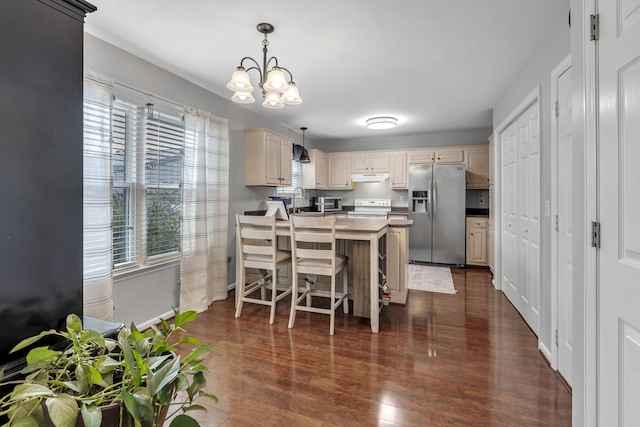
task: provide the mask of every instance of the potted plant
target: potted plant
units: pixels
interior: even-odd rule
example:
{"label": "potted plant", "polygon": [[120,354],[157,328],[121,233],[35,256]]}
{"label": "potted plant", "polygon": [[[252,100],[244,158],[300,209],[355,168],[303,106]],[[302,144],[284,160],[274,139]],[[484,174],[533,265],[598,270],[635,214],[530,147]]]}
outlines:
{"label": "potted plant", "polygon": [[[69,344],[63,351],[56,351],[46,346],[33,348],[26,357],[26,367],[22,370],[23,378],[3,383],[14,387],[10,393],[0,397],[0,416],[8,419],[8,426],[26,427],[48,425],[58,427],[96,427],[105,425],[124,426],[161,426],[166,418],[182,412],[171,421],[171,427],[200,425],[186,413],[192,410],[207,410],[193,401],[201,397],[217,400],[215,396],[204,391],[206,384],[202,362],[213,349],[190,337],[172,337],[176,331],[184,331],[181,326],[194,320],[197,315],[195,311],[187,311],[183,313],[175,312],[174,323],[162,320],[160,328],[155,326],[141,333],[132,323],[131,328],[122,328],[115,338],[106,338],[96,331],[83,329],[81,318],[71,313],[66,320],[66,331],[49,330],[24,340],[15,347],[12,352],[30,346],[45,337],[54,335],[64,338]],[[194,346],[191,352],[182,357],[175,352],[182,345]]]}

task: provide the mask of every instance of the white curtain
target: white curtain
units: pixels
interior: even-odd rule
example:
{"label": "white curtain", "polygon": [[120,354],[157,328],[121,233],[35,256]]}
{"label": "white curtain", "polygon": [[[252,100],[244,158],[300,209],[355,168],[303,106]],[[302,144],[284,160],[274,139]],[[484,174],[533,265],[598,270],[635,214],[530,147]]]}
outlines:
{"label": "white curtain", "polygon": [[104,320],[113,320],[112,248],[112,199],[111,176],[111,116],[112,82],[106,78],[92,73],[85,76],[84,85],[84,106],[83,181],[83,297],[84,315]]}
{"label": "white curtain", "polygon": [[226,119],[218,118],[207,112],[185,107],[185,144],[183,174],[183,193],[180,280],[180,311],[192,309],[201,312],[206,310],[212,301],[225,299],[227,295],[227,249],[229,157],[228,123]]}

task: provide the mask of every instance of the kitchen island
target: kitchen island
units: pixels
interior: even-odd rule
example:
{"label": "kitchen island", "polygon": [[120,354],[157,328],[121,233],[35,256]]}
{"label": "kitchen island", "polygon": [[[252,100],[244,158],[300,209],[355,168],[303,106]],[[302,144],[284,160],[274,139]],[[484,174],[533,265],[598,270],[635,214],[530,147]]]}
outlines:
{"label": "kitchen island", "polygon": [[[381,219],[358,219],[336,218],[336,239],[349,241],[354,248],[350,255],[349,268],[352,272],[351,284],[353,291],[353,316],[370,318],[372,332],[377,333],[379,329],[379,312],[382,308],[381,295],[381,287],[386,279],[390,263],[394,268],[401,259],[388,259],[388,237],[394,235],[389,231],[410,227],[414,221],[398,219],[389,220]],[[290,237],[289,221],[278,221],[276,225],[276,235],[284,237]],[[235,277],[241,277],[238,270]],[[407,266],[398,266],[403,269]],[[404,291],[406,297],[406,286]],[[240,268],[238,263],[236,268]]]}

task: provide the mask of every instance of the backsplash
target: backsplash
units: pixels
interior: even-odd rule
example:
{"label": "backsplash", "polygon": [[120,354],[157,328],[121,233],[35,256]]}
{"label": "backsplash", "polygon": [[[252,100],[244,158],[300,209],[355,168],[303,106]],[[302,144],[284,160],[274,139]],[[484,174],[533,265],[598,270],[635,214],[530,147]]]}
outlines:
{"label": "backsplash", "polygon": [[355,183],[355,189],[348,191],[343,191],[329,190],[325,191],[319,190],[314,191],[314,195],[335,196],[342,197],[343,206],[352,206],[355,199],[366,198],[391,199],[393,207],[404,207],[408,206],[408,190],[394,190],[390,189],[388,180],[381,182],[367,182]]}

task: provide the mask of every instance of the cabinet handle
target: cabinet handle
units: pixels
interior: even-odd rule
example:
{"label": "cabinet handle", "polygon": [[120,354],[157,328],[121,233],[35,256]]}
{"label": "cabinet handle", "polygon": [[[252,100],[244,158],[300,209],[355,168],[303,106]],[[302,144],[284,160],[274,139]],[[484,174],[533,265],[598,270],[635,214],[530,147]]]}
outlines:
{"label": "cabinet handle", "polygon": [[524,230],[527,234],[528,232],[528,228],[524,228]]}

